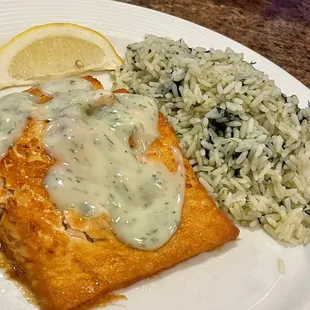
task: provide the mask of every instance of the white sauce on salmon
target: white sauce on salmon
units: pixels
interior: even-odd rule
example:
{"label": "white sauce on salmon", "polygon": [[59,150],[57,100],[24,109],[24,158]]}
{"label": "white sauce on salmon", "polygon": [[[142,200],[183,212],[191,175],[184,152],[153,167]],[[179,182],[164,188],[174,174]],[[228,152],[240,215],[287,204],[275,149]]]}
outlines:
{"label": "white sauce on salmon", "polygon": [[8,150],[22,133],[26,126],[28,116],[29,117],[32,115],[36,98],[28,93],[17,93],[9,95],[0,98],[0,160],[4,157]]}
{"label": "white sauce on salmon", "polygon": [[[86,216],[98,216],[104,212],[108,213],[112,221],[112,229],[119,240],[135,248],[147,250],[154,250],[164,245],[176,231],[180,222],[185,190],[185,181],[183,159],[178,149],[172,149],[179,168],[172,174],[165,165],[146,157],[148,147],[157,138],[158,110],[154,101],[147,97],[128,94],[116,94],[103,90],[94,91],[91,83],[83,79],[77,78],[59,81],[47,82],[40,86],[42,92],[54,98],[45,104],[37,104],[34,96],[27,94],[11,94],[0,99],[0,110],[6,121],[0,123],[0,153],[2,157],[21,134],[25,126],[28,117],[49,121],[43,140],[47,151],[57,159],[58,163],[51,168],[45,178],[45,185],[56,207],[63,211],[72,209]],[[128,143],[131,136],[134,148]]]}

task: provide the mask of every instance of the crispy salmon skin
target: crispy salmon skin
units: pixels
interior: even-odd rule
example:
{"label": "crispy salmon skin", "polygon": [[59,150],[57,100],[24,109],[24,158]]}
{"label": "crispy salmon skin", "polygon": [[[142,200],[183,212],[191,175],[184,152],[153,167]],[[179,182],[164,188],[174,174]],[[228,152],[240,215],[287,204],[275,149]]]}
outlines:
{"label": "crispy salmon skin", "polygon": [[[202,252],[212,250],[237,237],[240,232],[234,225],[216,206],[196,177],[187,159],[183,155],[186,174],[186,189],[181,221],[179,229],[163,247],[154,251],[143,251],[132,248],[120,242],[114,235],[107,214],[94,218],[85,218],[74,212],[61,212],[54,206],[43,183],[44,178],[49,168],[56,163],[57,159],[50,156],[43,147],[42,140],[46,125],[46,121],[29,120],[24,133],[8,152],[0,163],[0,177],[5,181],[0,191],[0,205],[3,211],[0,226],[0,239],[6,255],[21,271],[23,282],[27,284],[37,297],[41,309],[67,310],[84,304],[101,296],[158,273]],[[150,147],[148,153],[149,157],[165,164],[172,172],[177,166],[171,147],[181,150],[173,129],[163,115],[159,114],[158,126],[159,136]],[[40,102],[44,103],[51,99],[34,87],[27,91],[38,97]],[[85,77],[98,89],[102,88],[101,84],[93,77]]]}

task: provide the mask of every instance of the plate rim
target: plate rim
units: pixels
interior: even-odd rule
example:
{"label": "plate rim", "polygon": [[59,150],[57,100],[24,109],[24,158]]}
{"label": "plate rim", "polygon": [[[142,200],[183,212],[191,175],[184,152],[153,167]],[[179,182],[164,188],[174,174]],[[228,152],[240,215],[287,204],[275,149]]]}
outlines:
{"label": "plate rim", "polygon": [[[167,18],[172,19],[174,23],[184,23],[185,26],[190,24],[190,27],[197,27],[201,32],[206,31],[211,32],[213,36],[218,37],[220,36],[223,41],[227,42],[228,47],[230,42],[233,42],[233,44],[239,46],[241,50],[246,50],[247,53],[256,55],[264,61],[268,65],[269,63],[276,67],[276,71],[280,71],[281,73],[285,73],[286,76],[285,79],[290,79],[292,83],[300,84],[305,87],[308,94],[310,100],[310,89],[289,73],[276,64],[271,61],[257,52],[234,40],[226,36],[215,31],[187,20],[183,19],[179,17],[175,16],[148,8],[142,7],[137,5],[121,2],[109,0],[100,0],[102,1],[95,0],[96,2],[105,3],[109,6],[116,8],[117,7],[122,6],[126,9],[130,6],[130,10],[141,11],[141,15],[146,10],[150,12],[151,15],[164,16]],[[79,1],[68,0],[68,2],[74,3]],[[11,2],[18,3],[22,1],[15,0]],[[269,76],[269,72],[265,72],[268,74]],[[310,304],[310,298],[309,300],[309,306]],[[297,94],[298,98],[300,96]],[[1,9],[1,3],[0,6]]]}

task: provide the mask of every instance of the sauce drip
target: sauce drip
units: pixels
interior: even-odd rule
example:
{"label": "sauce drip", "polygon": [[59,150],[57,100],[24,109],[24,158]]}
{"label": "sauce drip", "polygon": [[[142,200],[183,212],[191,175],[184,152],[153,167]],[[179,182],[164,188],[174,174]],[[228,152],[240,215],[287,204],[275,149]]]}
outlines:
{"label": "sauce drip", "polygon": [[[158,109],[154,101],[147,97],[128,94],[115,94],[104,90],[94,91],[90,82],[77,78],[60,81],[47,82],[40,86],[42,92],[52,96],[52,100],[42,105],[37,104],[33,96],[26,94],[13,94],[0,99],[0,110],[6,109],[6,126],[0,127],[0,151],[3,156],[23,130],[28,116],[49,121],[43,141],[48,152],[58,159],[58,163],[51,168],[45,178],[45,185],[56,207],[63,211],[72,209],[86,216],[97,216],[105,212],[110,216],[113,230],[118,239],[126,244],[139,249],[154,250],[164,245],[176,231],[180,221],[185,189],[184,167],[181,153],[176,149],[172,148],[178,167],[174,174],[164,165],[147,157],[148,146],[157,138]],[[130,137],[134,146],[130,146]]]}

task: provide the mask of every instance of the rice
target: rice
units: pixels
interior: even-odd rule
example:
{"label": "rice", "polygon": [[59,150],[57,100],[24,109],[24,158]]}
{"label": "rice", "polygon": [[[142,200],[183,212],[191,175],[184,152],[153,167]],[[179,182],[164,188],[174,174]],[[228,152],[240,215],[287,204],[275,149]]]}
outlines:
{"label": "rice", "polygon": [[274,238],[296,245],[310,242],[310,108],[299,109],[297,96],[285,96],[264,73],[255,69],[252,63],[244,62],[243,55],[234,52],[228,48],[224,51],[211,49],[207,51],[203,48],[189,48],[182,39],[177,41],[150,35],[142,42],[129,45],[126,54],[126,63],[115,71],[114,88],[125,88],[135,93],[150,96],[157,100],[160,111],[165,115],[174,128],[181,145],[200,181],[222,210],[242,225],[263,228]]}
{"label": "rice", "polygon": [[280,274],[284,274],[285,272],[285,264],[283,260],[279,258],[278,257],[277,262],[278,271]]}

